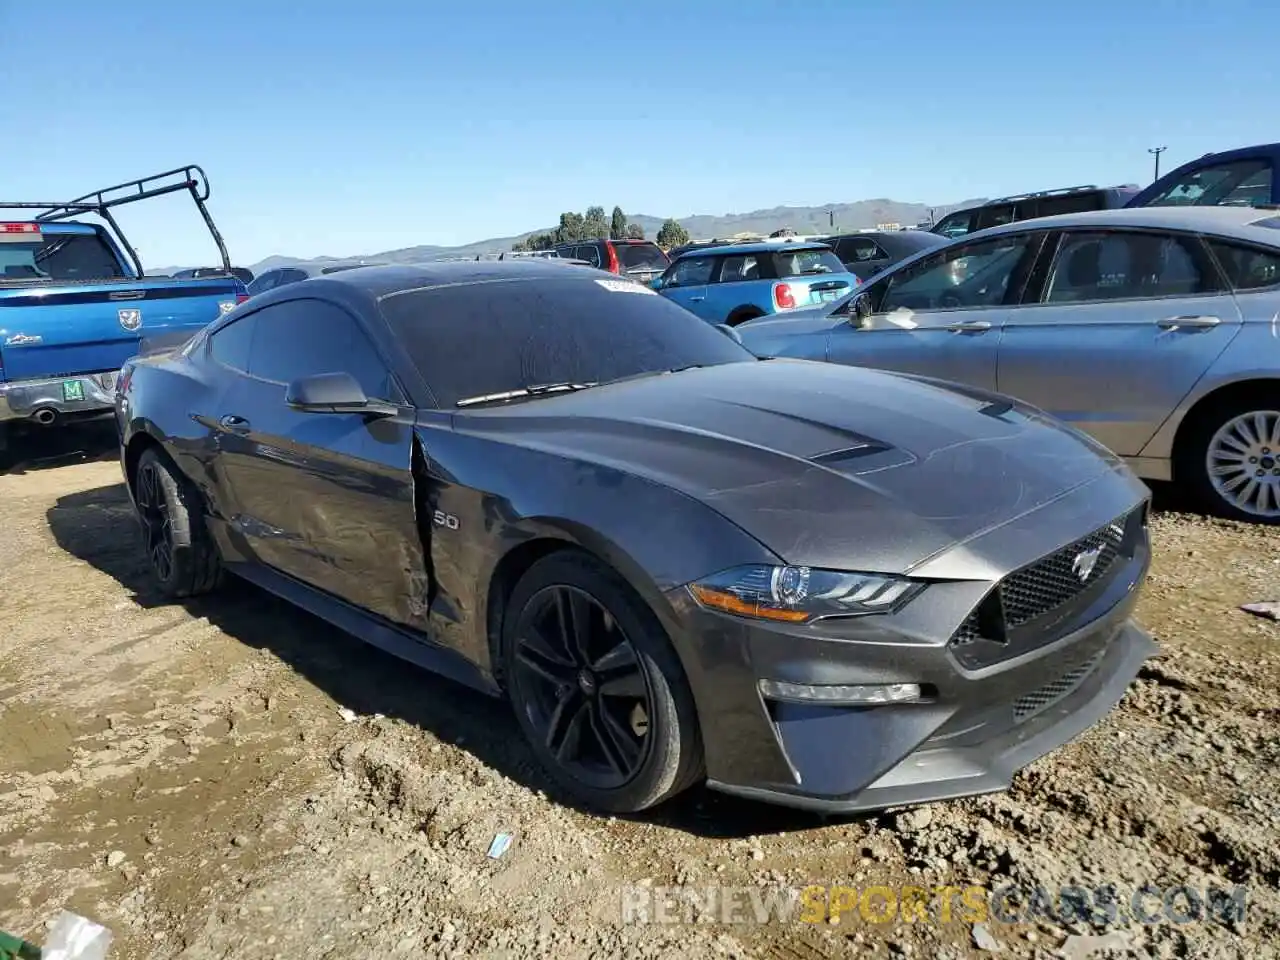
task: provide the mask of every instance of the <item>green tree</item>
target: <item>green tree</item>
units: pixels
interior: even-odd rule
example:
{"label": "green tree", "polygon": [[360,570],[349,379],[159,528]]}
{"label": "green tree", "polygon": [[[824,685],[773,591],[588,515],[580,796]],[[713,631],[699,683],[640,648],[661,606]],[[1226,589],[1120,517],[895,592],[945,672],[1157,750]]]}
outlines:
{"label": "green tree", "polygon": [[638,223],[632,222],[627,224],[625,231],[625,238],[629,239],[644,240],[645,236],[644,228]]}
{"label": "green tree", "polygon": [[619,206],[614,206],[611,217],[610,238],[616,240],[625,239],[627,234],[627,220],[625,214]]}
{"label": "green tree", "polygon": [[662,225],[656,237],[657,244],[664,249],[670,249],[688,242],[689,238],[688,232],[679,222],[672,218],[668,218]]}
{"label": "green tree", "polygon": [[583,234],[582,239],[607,239],[610,235],[610,225],[602,206],[592,206],[587,208],[583,220]]}
{"label": "green tree", "polygon": [[583,239],[584,235],[584,215],[570,211],[561,214],[559,224],[553,234],[554,242],[559,243],[571,242]]}

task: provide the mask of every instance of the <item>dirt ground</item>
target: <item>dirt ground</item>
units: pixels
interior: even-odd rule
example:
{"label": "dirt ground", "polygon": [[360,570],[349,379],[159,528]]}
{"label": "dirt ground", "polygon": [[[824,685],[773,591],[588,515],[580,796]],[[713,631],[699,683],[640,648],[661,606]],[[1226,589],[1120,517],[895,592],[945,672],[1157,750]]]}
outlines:
{"label": "dirt ground", "polygon": [[[643,819],[600,818],[552,803],[505,707],[407,667],[245,585],[185,606],[165,603],[150,589],[113,449],[88,433],[0,474],[0,927],[40,942],[50,919],[66,907],[114,930],[113,958],[216,958],[378,956],[738,956],[802,960],[846,956],[1028,956],[1275,957],[1280,939],[1280,708],[1280,625],[1238,611],[1240,603],[1280,598],[1280,532],[1161,509],[1154,521],[1156,560],[1139,614],[1162,648],[1119,707],[1102,725],[1022,773],[1009,794],[868,817],[828,820],[696,792]],[[838,923],[768,922],[623,923],[623,888],[732,886],[767,891],[818,885],[1088,887],[1115,883],[1123,901],[1145,884],[1247,890],[1247,916],[1190,922],[989,922],[876,920],[847,912]],[[509,853],[493,860],[485,852],[499,831],[514,835]]]}

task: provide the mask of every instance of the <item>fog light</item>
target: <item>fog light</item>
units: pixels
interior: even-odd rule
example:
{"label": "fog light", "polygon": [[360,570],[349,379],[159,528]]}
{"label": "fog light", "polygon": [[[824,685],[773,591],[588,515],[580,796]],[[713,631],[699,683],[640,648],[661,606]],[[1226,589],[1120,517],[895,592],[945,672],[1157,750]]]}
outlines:
{"label": "fog light", "polygon": [[783,681],[761,680],[759,686],[762,693],[767,698],[784,701],[856,706],[899,703],[925,702],[928,698],[919,684],[905,683],[878,685],[823,685],[797,684]]}

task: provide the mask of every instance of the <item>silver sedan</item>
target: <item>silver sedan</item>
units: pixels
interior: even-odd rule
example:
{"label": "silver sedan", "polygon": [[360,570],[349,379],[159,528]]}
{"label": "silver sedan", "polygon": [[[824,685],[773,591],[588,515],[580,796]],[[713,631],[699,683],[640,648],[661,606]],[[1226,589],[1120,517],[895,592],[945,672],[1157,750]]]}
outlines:
{"label": "silver sedan", "polygon": [[1164,207],[1097,211],[1044,218],[989,229],[909,259],[872,278],[854,294],[833,306],[753,321],[737,328],[745,344],[759,355],[800,357],[905,372],[964,383],[1020,398],[1081,429],[1123,457],[1143,479],[1174,481],[1194,494],[1206,510],[1232,518],[1280,524],[1280,212],[1265,209]]}

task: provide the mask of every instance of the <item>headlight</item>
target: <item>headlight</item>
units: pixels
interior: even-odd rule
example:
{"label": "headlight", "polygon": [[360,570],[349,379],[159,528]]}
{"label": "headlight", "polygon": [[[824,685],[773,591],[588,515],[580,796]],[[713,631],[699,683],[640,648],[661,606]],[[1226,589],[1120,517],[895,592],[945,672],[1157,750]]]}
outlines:
{"label": "headlight", "polygon": [[924,588],[925,583],[891,575],[813,569],[803,566],[750,565],[730,569],[693,583],[689,588],[696,600],[705,607],[745,617],[793,623],[801,623],[820,618],[854,616],[891,612],[909,601]]}

